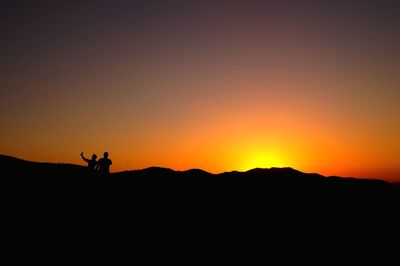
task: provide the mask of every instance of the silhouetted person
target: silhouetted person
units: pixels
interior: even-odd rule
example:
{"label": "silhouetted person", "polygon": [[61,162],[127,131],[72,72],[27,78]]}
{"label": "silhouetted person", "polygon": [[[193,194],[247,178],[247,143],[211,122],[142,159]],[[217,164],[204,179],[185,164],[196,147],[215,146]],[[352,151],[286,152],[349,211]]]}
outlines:
{"label": "silhouetted person", "polygon": [[99,160],[97,163],[97,167],[96,167],[101,175],[108,175],[110,171],[109,171],[111,163],[113,162],[109,159],[108,158],[108,152],[105,152],[104,155],[104,157],[100,159]]}
{"label": "silhouetted person", "polygon": [[91,170],[95,170],[97,164],[96,157],[97,159],[97,155],[95,154],[93,154],[91,159],[88,159],[83,156],[83,152],[81,152],[81,156],[84,161],[88,163],[88,168]]}

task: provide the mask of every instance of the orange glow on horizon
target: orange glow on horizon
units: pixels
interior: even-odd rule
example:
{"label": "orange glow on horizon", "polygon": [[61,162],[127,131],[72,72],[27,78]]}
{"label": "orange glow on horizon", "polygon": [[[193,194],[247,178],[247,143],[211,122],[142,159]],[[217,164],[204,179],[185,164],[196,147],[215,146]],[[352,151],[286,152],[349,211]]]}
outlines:
{"label": "orange glow on horizon", "polygon": [[[22,158],[40,161],[56,161],[84,164],[79,157],[81,150],[88,156],[94,152],[100,157],[104,151],[108,151],[113,162],[111,169],[114,172],[135,169],[141,169],[152,166],[168,167],[177,170],[185,170],[193,168],[200,168],[213,173],[218,173],[235,170],[246,171],[255,168],[290,167],[305,172],[314,172],[326,175],[353,176],[358,177],[383,178],[390,180],[400,179],[400,171],[389,167],[397,162],[395,156],[390,163],[383,155],[391,151],[395,155],[397,147],[383,147],[381,141],[374,144],[377,140],[372,138],[370,133],[364,136],[354,135],[346,129],[342,125],[346,122],[351,130],[351,121],[340,121],[340,126],[332,122],[328,123],[325,116],[298,104],[288,103],[283,105],[264,108],[261,102],[251,99],[247,101],[241,97],[241,110],[234,111],[225,105],[229,112],[219,106],[213,107],[200,113],[188,123],[181,121],[180,130],[176,131],[174,125],[160,131],[161,124],[144,124],[138,129],[136,124],[123,124],[120,130],[113,132],[102,132],[107,137],[105,143],[87,142],[88,138],[81,138],[82,136],[69,136],[76,140],[73,146],[64,146],[60,143],[55,153],[51,152],[54,146],[45,143],[39,152],[21,153],[13,154]],[[369,166],[369,170],[365,170],[365,165]]]}
{"label": "orange glow on horizon", "polygon": [[84,164],[80,157],[82,151],[88,156],[95,152],[99,159],[106,150],[110,155],[112,172],[156,166],[182,170],[200,168],[213,173],[237,170],[244,171],[254,168],[291,167],[300,171],[330,175],[377,178],[400,181],[400,103],[399,16],[390,8],[378,8],[382,2],[364,4],[359,1],[347,1],[343,6],[335,1],[311,1],[310,6],[297,3],[277,5],[268,1],[240,1],[236,4],[210,3],[176,5],[129,1],[96,1],[96,5],[82,1],[77,4],[53,5],[46,1],[42,4],[20,5],[5,9],[6,19],[3,28],[3,72],[1,77],[0,118],[1,130],[0,153],[34,161]]}

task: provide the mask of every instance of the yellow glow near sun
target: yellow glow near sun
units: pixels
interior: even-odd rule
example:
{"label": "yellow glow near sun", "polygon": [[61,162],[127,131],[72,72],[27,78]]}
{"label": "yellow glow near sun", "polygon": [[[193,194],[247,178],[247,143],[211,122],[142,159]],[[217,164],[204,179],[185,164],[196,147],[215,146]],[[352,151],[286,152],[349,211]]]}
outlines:
{"label": "yellow glow near sun", "polygon": [[275,151],[256,151],[258,152],[246,153],[246,155],[242,160],[241,170],[249,170],[255,168],[259,168],[282,167],[287,167],[288,163],[284,156],[279,152]]}

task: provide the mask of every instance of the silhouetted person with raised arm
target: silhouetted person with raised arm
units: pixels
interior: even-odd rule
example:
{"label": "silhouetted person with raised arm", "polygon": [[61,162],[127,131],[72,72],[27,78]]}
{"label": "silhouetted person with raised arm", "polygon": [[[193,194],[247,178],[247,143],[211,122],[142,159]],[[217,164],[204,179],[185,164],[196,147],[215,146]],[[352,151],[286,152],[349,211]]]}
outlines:
{"label": "silhouetted person with raised arm", "polygon": [[109,159],[108,158],[108,152],[105,152],[103,156],[104,156],[103,158],[99,159],[99,161],[97,163],[96,169],[99,171],[100,175],[108,175],[110,171],[109,172],[111,163],[113,162]]}
{"label": "silhouetted person with raised arm", "polygon": [[81,156],[84,161],[88,163],[88,167],[89,169],[94,171],[96,167],[97,163],[96,159],[97,157],[97,155],[95,154],[93,154],[91,159],[88,159],[84,157],[83,152],[81,152]]}

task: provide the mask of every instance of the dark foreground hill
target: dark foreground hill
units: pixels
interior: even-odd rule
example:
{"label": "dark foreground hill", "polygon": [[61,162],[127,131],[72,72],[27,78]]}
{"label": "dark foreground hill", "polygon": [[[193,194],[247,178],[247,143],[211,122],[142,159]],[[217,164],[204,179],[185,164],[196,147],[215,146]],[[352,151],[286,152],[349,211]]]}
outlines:
{"label": "dark foreground hill", "polygon": [[110,207],[114,215],[131,216],[186,216],[194,219],[205,218],[263,218],[274,219],[275,215],[282,215],[294,218],[319,213],[318,218],[343,216],[348,218],[357,215],[374,218],[384,217],[399,212],[399,187],[380,180],[374,180],[332,177],[326,177],[316,174],[307,174],[288,168],[255,169],[245,172],[230,172],[214,175],[198,169],[194,169],[182,172],[169,169],[154,167],[142,170],[128,171],[111,174],[107,177],[100,177],[89,171],[86,167],[68,164],[37,163],[6,156],[0,156],[0,166],[3,171],[3,180],[12,185],[5,187],[9,195],[8,202],[10,206],[15,204],[23,208],[35,207],[39,211],[55,211],[61,208],[71,208],[71,211],[88,213],[100,205],[104,208]]}
{"label": "dark foreground hill", "polygon": [[[208,245],[218,245],[212,240],[223,232],[225,242],[248,236],[285,250],[292,244],[292,250],[297,250],[310,241],[316,247],[325,248],[339,240],[340,246],[350,243],[349,238],[357,242],[374,243],[393,242],[393,236],[399,225],[400,195],[399,187],[379,180],[364,180],[348,178],[326,177],[316,174],[307,174],[288,168],[255,169],[245,172],[231,172],[214,175],[197,169],[180,172],[169,169],[153,167],[148,169],[113,173],[106,177],[99,177],[82,166],[66,164],[36,163],[0,155],[0,166],[2,170],[2,228],[8,247],[16,247],[20,250],[32,250],[31,255],[44,254],[45,258],[51,249],[54,254],[61,251],[86,254],[91,247],[108,249],[114,247],[131,252],[131,243],[137,242],[138,235],[153,243],[165,233],[171,234],[164,239],[167,243],[174,240],[178,230],[187,238],[182,244],[195,253],[195,258],[203,256],[203,249],[193,249],[193,244],[201,246],[203,241]],[[190,222],[189,228],[181,224]],[[371,242],[372,237],[381,240]]]}
{"label": "dark foreground hill", "polygon": [[400,196],[399,187],[380,180],[373,180],[332,177],[326,177],[316,174],[307,174],[288,168],[255,169],[245,172],[230,172],[215,175],[196,169],[181,172],[169,169],[153,167],[148,169],[113,173],[106,177],[100,177],[88,171],[85,167],[67,164],[36,163],[0,155],[0,166],[2,170],[2,192],[3,202],[2,215],[5,228],[13,234],[13,239],[31,239],[35,241],[46,235],[46,239],[53,236],[59,239],[80,239],[84,236],[89,236],[91,241],[103,241],[107,234],[118,236],[134,235],[141,230],[137,223],[156,222],[158,227],[176,218],[190,220],[195,231],[191,230],[190,235],[198,231],[200,225],[206,223],[226,228],[232,226],[235,230],[257,234],[262,230],[269,236],[275,235],[275,240],[281,240],[283,235],[292,239],[294,235],[302,234],[300,239],[307,238],[309,234],[336,235],[337,231],[342,237],[353,236],[357,231],[359,235],[371,236],[373,231],[377,235],[389,235],[399,226]]}

